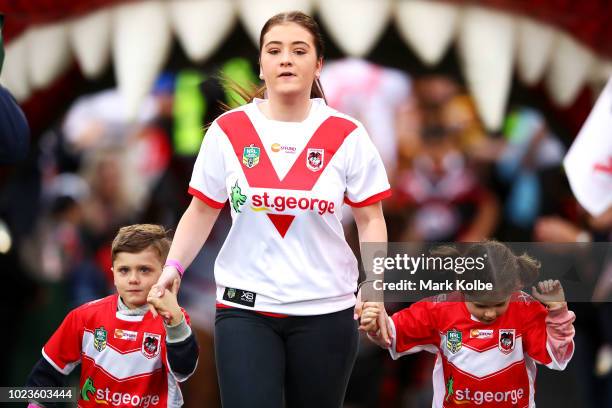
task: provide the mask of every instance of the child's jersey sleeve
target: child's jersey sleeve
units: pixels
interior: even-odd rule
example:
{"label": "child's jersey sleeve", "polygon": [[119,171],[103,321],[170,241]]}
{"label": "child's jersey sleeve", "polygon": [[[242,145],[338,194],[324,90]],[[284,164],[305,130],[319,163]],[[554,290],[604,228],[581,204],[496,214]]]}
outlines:
{"label": "child's jersey sleeve", "polygon": [[403,355],[415,353],[423,350],[433,353],[437,353],[440,340],[439,334],[433,323],[433,314],[434,303],[430,302],[422,301],[414,304],[409,307],[394,314],[390,319],[391,327],[392,345],[390,349],[390,354],[393,359],[397,359]]}
{"label": "child's jersey sleeve", "polygon": [[537,362],[555,370],[564,370],[573,355],[574,347],[573,337],[574,335],[574,329],[572,324],[575,319],[574,313],[568,310],[566,306],[558,310],[548,311],[539,303],[534,301],[527,306],[525,312],[525,326],[523,332],[523,346],[526,353]]}
{"label": "child's jersey sleeve", "polygon": [[190,327],[190,318],[187,312],[181,308],[185,318],[183,323],[186,327],[186,337],[170,342],[167,336],[164,350],[164,360],[167,367],[172,375],[178,382],[182,382],[188,379],[195,371],[197,365],[199,350],[195,335]]}
{"label": "child's jersey sleeve", "polygon": [[346,178],[346,184],[345,203],[354,207],[362,207],[373,204],[390,196],[391,196],[390,186],[382,160],[377,150],[363,126],[359,125],[348,137],[346,141],[348,150],[348,160]]}
{"label": "child's jersey sleeve", "polygon": [[68,314],[60,326],[54,333],[45,345],[42,350],[43,357],[57,370],[62,374],[67,375],[80,363],[81,357],[83,330],[83,325],[80,316],[79,309],[75,309]]}
{"label": "child's jersey sleeve", "polygon": [[224,157],[222,149],[223,140],[226,136],[215,120],[209,128],[202,142],[200,150],[195,163],[191,179],[189,185],[189,193],[198,198],[210,206],[218,209],[222,208],[227,200],[227,195],[225,181],[225,170]]}

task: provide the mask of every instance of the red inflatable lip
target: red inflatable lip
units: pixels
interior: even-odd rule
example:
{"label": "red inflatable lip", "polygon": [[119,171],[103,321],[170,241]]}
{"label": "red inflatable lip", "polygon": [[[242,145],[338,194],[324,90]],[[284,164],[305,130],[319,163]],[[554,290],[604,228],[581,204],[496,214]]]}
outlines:
{"label": "red inflatable lip", "polygon": [[[492,8],[528,17],[551,24],[562,30],[571,34],[584,44],[599,54],[608,58],[612,56],[612,9],[607,0],[591,0],[587,1],[559,0],[446,0],[446,2],[462,5],[475,5]],[[0,12],[7,15],[4,32],[7,42],[21,34],[28,26],[59,21],[91,12],[97,9],[112,6],[116,4],[142,0],[89,0],[85,1],[63,0],[0,0]]]}

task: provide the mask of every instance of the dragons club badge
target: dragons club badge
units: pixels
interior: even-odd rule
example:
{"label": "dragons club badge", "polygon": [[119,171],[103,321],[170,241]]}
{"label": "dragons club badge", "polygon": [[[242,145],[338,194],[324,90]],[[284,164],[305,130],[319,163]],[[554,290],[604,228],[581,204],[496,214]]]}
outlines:
{"label": "dragons club badge", "polygon": [[324,149],[309,148],[307,151],[306,162],[307,168],[314,172],[321,170],[323,166],[324,162]]}
{"label": "dragons club badge", "polygon": [[141,350],[144,355],[148,358],[152,358],[156,357],[159,353],[161,348],[161,334],[154,334],[145,332],[143,338]]}
{"label": "dragons club badge", "polygon": [[515,345],[515,329],[499,329],[499,339],[498,346],[501,352],[505,354],[509,354],[514,349]]}

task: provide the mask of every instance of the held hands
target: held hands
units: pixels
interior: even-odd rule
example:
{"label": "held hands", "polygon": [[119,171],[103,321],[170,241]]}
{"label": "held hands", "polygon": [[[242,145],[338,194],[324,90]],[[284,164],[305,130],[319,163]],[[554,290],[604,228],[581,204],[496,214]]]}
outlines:
{"label": "held hands", "polygon": [[177,297],[179,285],[179,279],[175,278],[170,289],[171,290],[165,290],[162,296],[158,296],[159,290],[154,286],[152,287],[147,297],[147,301],[151,309],[155,311],[154,315],[161,315],[167,325],[173,326],[181,322],[183,315],[182,311],[177,301]]}
{"label": "held hands", "polygon": [[359,291],[355,308],[354,319],[360,321],[359,330],[367,333],[370,340],[383,348],[388,348],[392,345],[390,335],[391,331],[388,320],[386,311],[383,302],[362,302],[361,297],[361,291]]}
{"label": "held hands", "polygon": [[381,303],[375,302],[364,302],[360,322],[359,330],[367,333],[374,336],[379,330],[378,318],[381,314]]}
{"label": "held hands", "polygon": [[565,297],[563,289],[559,281],[550,279],[548,280],[542,281],[537,284],[538,290],[536,287],[532,287],[532,296],[539,301],[548,307],[549,310],[553,310],[561,308],[565,305]]}
{"label": "held hands", "polygon": [[178,279],[178,284],[176,288],[175,297],[178,292],[178,288],[180,287],[180,283],[181,279],[178,271],[175,267],[171,266],[165,266],[156,284],[153,285],[149,293],[147,300],[149,304],[149,309],[155,318],[158,314],[156,309],[153,305],[148,298],[163,297],[167,289],[169,290],[173,289],[174,281]]}

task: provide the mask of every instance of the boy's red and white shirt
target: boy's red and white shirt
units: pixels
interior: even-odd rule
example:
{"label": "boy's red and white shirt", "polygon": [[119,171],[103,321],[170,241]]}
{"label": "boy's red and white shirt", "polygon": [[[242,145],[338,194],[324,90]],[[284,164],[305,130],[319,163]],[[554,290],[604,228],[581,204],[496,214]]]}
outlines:
{"label": "boy's red and white shirt", "polygon": [[[177,382],[183,378],[177,379],[171,371],[166,357],[165,330],[161,319],[154,319],[151,313],[147,312],[144,316],[132,316],[124,315],[117,311],[118,295],[113,295],[85,304],[70,312],[43,348],[42,352],[45,359],[56,369],[67,376],[80,362],[81,369],[78,407],[118,406],[125,407],[179,407],[183,404],[182,395]],[[184,310],[187,323],[190,319]]]}
{"label": "boy's red and white shirt", "polygon": [[512,295],[507,311],[490,324],[481,323],[469,313],[461,294],[456,292],[448,295],[439,295],[435,300],[418,302],[390,317],[393,339],[390,353],[394,359],[420,351],[427,351],[437,355],[433,373],[434,400],[432,407],[476,406],[481,407],[535,407],[534,397],[536,372],[536,363],[558,370],[564,370],[573,354],[573,322],[576,316],[566,308],[549,313],[540,303],[524,292],[518,292]]}
{"label": "boy's red and white shirt", "polygon": [[[341,221],[343,204],[360,207],[376,203],[392,194],[382,161],[363,126],[359,122],[328,107],[322,99],[313,99],[308,117],[303,122],[281,122],[267,119],[256,105],[263,100],[256,101],[226,113],[213,122],[206,134],[194,167],[189,192],[212,207],[220,208],[229,200],[233,223],[228,236],[216,260],[215,269],[218,302],[230,306],[248,308],[260,311],[297,315],[310,315],[328,313],[349,308],[355,304],[354,294],[358,277],[357,261],[345,240]],[[247,298],[235,303],[227,292],[236,289],[231,295]]]}

